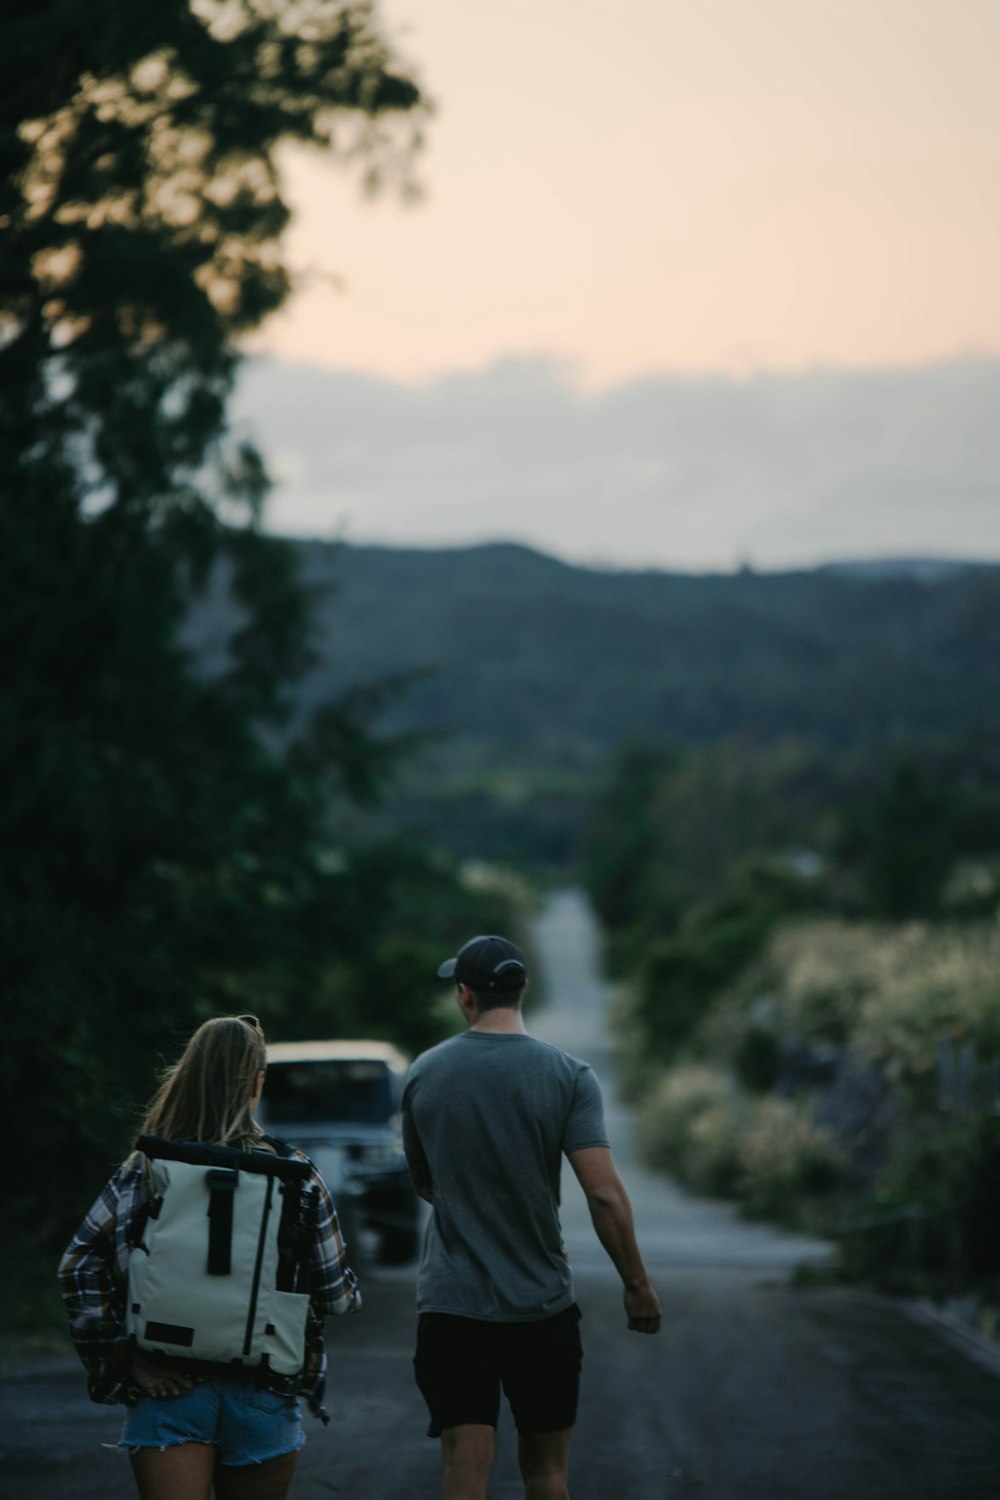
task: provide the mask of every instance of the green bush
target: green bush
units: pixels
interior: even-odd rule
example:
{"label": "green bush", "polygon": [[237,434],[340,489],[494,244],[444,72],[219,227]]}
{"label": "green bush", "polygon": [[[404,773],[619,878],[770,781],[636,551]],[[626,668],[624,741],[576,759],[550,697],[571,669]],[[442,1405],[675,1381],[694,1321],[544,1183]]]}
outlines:
{"label": "green bush", "polygon": [[851,1277],[881,1283],[897,1269],[935,1274],[956,1283],[973,1276],[998,1278],[1000,1269],[1000,1114],[980,1112],[953,1119],[926,1117],[913,1122],[859,1218],[847,1227],[842,1243],[842,1262]]}
{"label": "green bush", "polygon": [[[1000,971],[997,964],[995,924],[983,922],[944,926],[913,922],[897,926],[826,918],[784,923],[772,936],[762,957],[719,1003],[717,1022],[706,1021],[705,1040],[726,1043],[727,1057],[739,1070],[753,1031],[762,1025],[778,1041],[845,1045],[928,1102],[934,1091],[941,1043],[970,1044],[981,1060],[1000,1056]],[[747,1060],[754,1066],[765,1061],[753,1055]]]}
{"label": "green bush", "polygon": [[765,908],[737,905],[702,914],[674,937],[666,937],[651,945],[638,972],[637,1013],[651,1050],[663,1060],[672,1056],[678,1047],[688,1042],[720,991],[756,956],[774,923],[775,913]]}
{"label": "green bush", "polygon": [[[739,1165],[730,1189],[748,1212],[793,1223],[799,1216],[795,1203],[808,1204],[835,1187],[845,1171],[837,1146],[849,1154],[868,1126],[858,1118],[859,1097],[847,1094],[825,1107],[830,1135],[815,1129],[807,1095],[794,1100],[759,1095],[780,1075],[782,1050],[834,1045],[884,1078],[870,1100],[889,1160],[870,1187],[878,1161],[837,1198],[843,1267],[848,1277],[911,1290],[923,1275],[943,1280],[1000,1273],[1000,1114],[990,1105],[988,1063],[1000,1055],[1000,983],[996,959],[997,927],[991,922],[891,924],[814,918],[784,923],[771,937],[761,958],[716,1004],[691,1040],[716,1080],[712,1110],[740,1095],[723,1082],[730,1075],[759,1097],[740,1101]],[[659,1085],[651,1100],[651,1131],[663,1133],[662,1150],[676,1174],[705,1188],[720,1173],[699,1174],[694,1139],[721,1139],[726,1132],[705,1104],[704,1084],[694,1096],[706,1118],[693,1123],[692,1089],[682,1081]],[[968,1082],[958,1084],[951,1112],[941,1110],[939,1070],[943,1046],[966,1066]],[[688,1119],[678,1119],[678,1100],[688,1100]],[[886,1115],[886,1080],[893,1096]]]}
{"label": "green bush", "polygon": [[753,1093],[764,1093],[773,1088],[779,1075],[781,1063],[781,1049],[779,1039],[772,1030],[755,1023],[742,1033],[734,1052],[734,1064],[737,1077],[741,1085]]}
{"label": "green bush", "polygon": [[878,987],[884,945],[891,930],[872,923],[849,922],[836,919],[814,918],[783,923],[772,936],[763,958],[738,987],[749,1008],[764,997],[775,1027],[787,1038],[816,1043],[845,1043],[856,1023],[862,1002]]}
{"label": "green bush", "polygon": [[636,1121],[638,1147],[643,1158],[651,1168],[662,1170],[703,1191],[726,1194],[733,1190],[738,1170],[738,1145],[741,1116],[739,1095],[730,1080],[720,1071],[700,1066],[684,1066],[668,1071],[640,1105]]}
{"label": "green bush", "polygon": [[805,1210],[810,1201],[827,1195],[837,1186],[843,1174],[844,1160],[828,1133],[813,1121],[808,1105],[799,1100],[771,1097],[755,1101],[747,1127],[740,1138],[739,1173],[735,1190],[746,1213],[798,1225],[808,1217]]}
{"label": "green bush", "polygon": [[968,1044],[983,1058],[1000,1056],[1000,974],[997,963],[995,926],[979,924],[963,929],[937,929],[914,925],[884,943],[879,955],[879,981],[863,1002],[852,1042],[860,1053],[880,1063],[891,1077],[925,1094],[934,1090],[941,1042]]}
{"label": "green bush", "polygon": [[797,1100],[751,1097],[740,1089],[726,1073],[709,1067],[692,1065],[671,1070],[641,1104],[637,1120],[638,1147],[648,1166],[668,1172],[692,1188],[711,1194],[737,1198],[748,1213],[796,1224],[806,1221],[809,1202],[829,1193],[840,1180],[844,1162],[828,1134],[813,1122],[808,1104]]}

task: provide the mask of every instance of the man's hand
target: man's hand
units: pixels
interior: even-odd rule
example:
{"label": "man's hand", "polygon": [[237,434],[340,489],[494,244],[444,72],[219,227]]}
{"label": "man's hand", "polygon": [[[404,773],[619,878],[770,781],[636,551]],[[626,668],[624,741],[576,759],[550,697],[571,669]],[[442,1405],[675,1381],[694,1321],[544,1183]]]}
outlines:
{"label": "man's hand", "polygon": [[624,1304],[627,1317],[629,1330],[647,1334],[656,1334],[661,1328],[661,1308],[657,1295],[649,1281],[633,1289],[626,1288],[624,1295]]}

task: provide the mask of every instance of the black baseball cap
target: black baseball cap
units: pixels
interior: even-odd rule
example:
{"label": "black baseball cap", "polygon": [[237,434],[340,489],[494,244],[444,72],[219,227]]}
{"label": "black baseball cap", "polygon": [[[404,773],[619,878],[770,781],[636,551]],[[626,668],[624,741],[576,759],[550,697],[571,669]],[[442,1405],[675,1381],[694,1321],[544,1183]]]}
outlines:
{"label": "black baseball cap", "polygon": [[438,977],[447,979],[452,978],[477,991],[486,989],[496,992],[512,992],[521,990],[526,982],[526,966],[523,954],[512,942],[498,935],[481,935],[473,938],[463,945],[456,956],[445,961],[437,970]]}

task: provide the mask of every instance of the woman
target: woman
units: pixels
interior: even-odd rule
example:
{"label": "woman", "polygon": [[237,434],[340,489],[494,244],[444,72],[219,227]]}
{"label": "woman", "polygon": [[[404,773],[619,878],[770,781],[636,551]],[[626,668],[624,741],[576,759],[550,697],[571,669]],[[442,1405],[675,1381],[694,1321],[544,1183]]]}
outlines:
{"label": "woman", "polygon": [[[309,1302],[304,1371],[296,1382],[264,1370],[245,1380],[212,1373],[186,1373],[183,1364],[138,1352],[125,1327],[129,1260],[151,1197],[149,1162],[135,1151],[109,1181],[66,1250],[59,1272],[74,1341],[87,1371],[89,1392],[94,1401],[127,1405],[121,1445],[129,1453],[142,1500],[207,1500],[214,1484],[218,1500],[284,1500],[303,1441],[298,1396],[305,1396],[314,1412],[326,1420],[321,1404],[325,1375],[321,1317],[357,1310],[361,1302],[356,1280],[348,1265],[333,1203],[320,1175],[310,1166],[309,1183],[319,1204],[307,1257]],[[221,1145],[252,1151],[276,1151],[253,1118],[265,1078],[265,1039],[255,1016],[229,1017],[207,1021],[195,1032],[179,1061],[168,1071],[146,1117],[142,1134],[178,1141]]]}

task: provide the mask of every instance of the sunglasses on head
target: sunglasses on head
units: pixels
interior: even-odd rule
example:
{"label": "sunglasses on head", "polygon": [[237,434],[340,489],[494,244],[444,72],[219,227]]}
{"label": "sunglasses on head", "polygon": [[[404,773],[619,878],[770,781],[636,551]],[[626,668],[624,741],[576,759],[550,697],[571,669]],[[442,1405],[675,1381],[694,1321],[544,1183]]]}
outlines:
{"label": "sunglasses on head", "polygon": [[251,1026],[258,1031],[262,1030],[261,1024],[259,1020],[255,1015],[249,1014],[241,1014],[237,1019]]}

